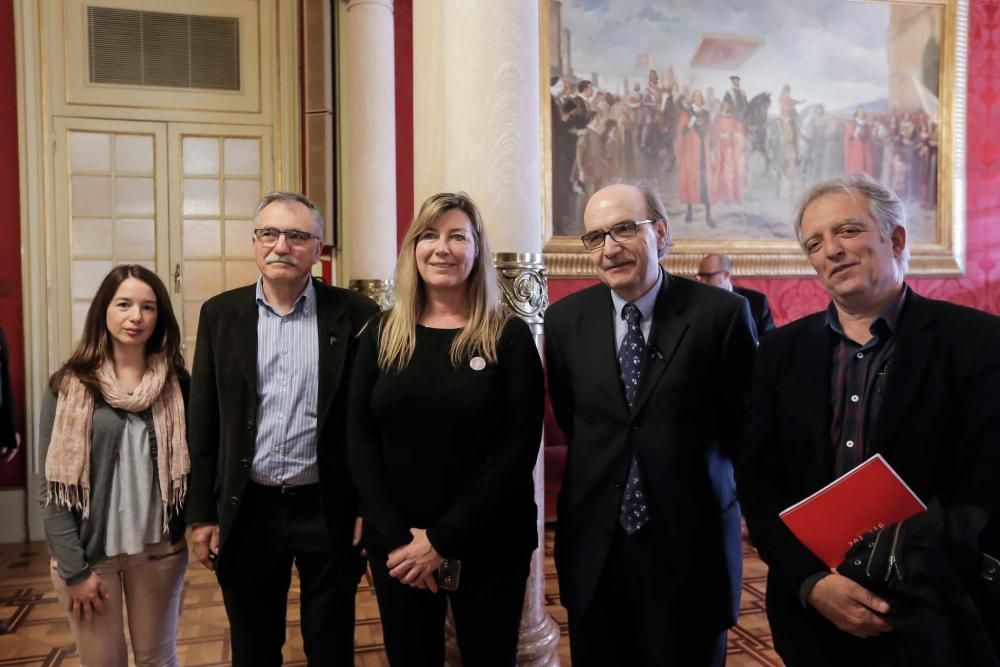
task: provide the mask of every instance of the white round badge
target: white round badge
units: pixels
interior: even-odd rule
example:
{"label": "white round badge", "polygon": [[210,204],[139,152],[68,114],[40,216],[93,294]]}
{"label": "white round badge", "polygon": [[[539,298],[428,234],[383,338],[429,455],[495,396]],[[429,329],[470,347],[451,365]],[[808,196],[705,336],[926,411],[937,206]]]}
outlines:
{"label": "white round badge", "polygon": [[470,366],[473,370],[478,371],[483,370],[486,366],[486,361],[481,357],[477,356],[470,359]]}

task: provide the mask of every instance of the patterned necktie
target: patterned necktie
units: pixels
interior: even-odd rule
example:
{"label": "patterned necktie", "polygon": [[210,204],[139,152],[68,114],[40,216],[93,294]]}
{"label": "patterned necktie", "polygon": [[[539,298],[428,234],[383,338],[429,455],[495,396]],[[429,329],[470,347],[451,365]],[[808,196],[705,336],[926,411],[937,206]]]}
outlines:
{"label": "patterned necktie", "polygon": [[[627,303],[622,310],[622,317],[626,322],[628,328],[620,346],[618,356],[621,380],[626,400],[630,409],[634,409],[640,378],[642,361],[645,354],[646,346],[640,325],[641,313],[633,303]],[[647,507],[641,481],[638,461],[633,452],[630,465],[625,489],[622,500],[619,520],[626,533],[632,535],[642,527],[649,519]]]}

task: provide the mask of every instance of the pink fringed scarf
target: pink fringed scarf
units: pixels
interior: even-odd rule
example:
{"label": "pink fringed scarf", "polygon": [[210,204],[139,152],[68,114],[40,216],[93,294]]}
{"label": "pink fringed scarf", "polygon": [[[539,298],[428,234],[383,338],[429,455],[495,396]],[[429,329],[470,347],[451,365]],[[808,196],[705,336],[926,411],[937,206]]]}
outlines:
{"label": "pink fringed scarf", "polygon": [[[121,388],[110,360],[98,369],[97,376],[104,399],[110,406],[132,412],[140,412],[151,407],[157,446],[158,480],[162,498],[164,526],[182,507],[187,488],[187,476],[190,471],[183,400],[176,374],[169,374],[169,363],[162,354],[149,357],[145,374],[133,393],[129,394]],[[59,393],[51,439],[45,464],[45,474],[48,487],[47,501],[83,512],[83,517],[88,517],[90,510],[90,466],[94,397],[76,376],[69,374]]]}

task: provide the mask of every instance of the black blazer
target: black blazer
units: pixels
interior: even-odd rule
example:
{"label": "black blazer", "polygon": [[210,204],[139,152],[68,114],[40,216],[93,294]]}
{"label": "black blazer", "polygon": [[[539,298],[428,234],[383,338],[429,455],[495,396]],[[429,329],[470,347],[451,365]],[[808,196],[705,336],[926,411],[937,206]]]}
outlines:
{"label": "black blazer", "polygon": [[756,330],[759,339],[776,328],[772,316],[767,297],[764,293],[747,288],[733,286],[732,291],[747,299]]}
{"label": "black blazer", "polygon": [[559,497],[556,554],[562,604],[573,614],[584,614],[592,599],[618,519],[626,475],[633,450],[640,463],[651,518],[660,528],[654,549],[663,554],[665,576],[672,577],[678,610],[703,624],[706,630],[721,630],[733,624],[737,616],[741,574],[740,511],[737,503],[730,459],[740,427],[755,345],[745,301],[724,290],[665,274],[656,304],[635,407],[630,414],[619,380],[613,328],[613,307],[609,288],[600,284],[567,297],[548,308],[545,325],[545,348],[551,401],[557,421],[569,441],[566,467]]}
{"label": "black blazer", "polygon": [[[817,666],[843,664],[844,651],[858,650],[858,642],[799,601],[799,590],[806,577],[828,569],[797,540],[777,517],[779,512],[832,481],[834,452],[830,443],[832,353],[836,338],[825,325],[822,311],[778,329],[761,343],[737,469],[738,486],[752,541],[768,566],[767,609],[777,651],[789,665]],[[895,336],[896,348],[888,374],[880,416],[869,437],[870,453],[880,453],[925,503],[937,498],[947,507],[967,503],[982,507],[995,516],[1000,502],[1000,318],[979,311],[911,294],[900,315]]]}
{"label": "black blazer", "polygon": [[[224,549],[249,476],[255,448],[258,403],[257,378],[257,307],[254,284],[222,293],[205,302],[201,311],[193,369],[188,431],[192,467],[186,504],[187,523],[216,522],[220,524],[221,544]],[[374,302],[359,294],[315,281],[319,346],[319,383],[317,401],[317,452],[324,516],[340,556],[350,554],[354,520],[357,515],[357,496],[347,468],[346,431],[347,386],[357,343],[356,334],[378,308]]]}

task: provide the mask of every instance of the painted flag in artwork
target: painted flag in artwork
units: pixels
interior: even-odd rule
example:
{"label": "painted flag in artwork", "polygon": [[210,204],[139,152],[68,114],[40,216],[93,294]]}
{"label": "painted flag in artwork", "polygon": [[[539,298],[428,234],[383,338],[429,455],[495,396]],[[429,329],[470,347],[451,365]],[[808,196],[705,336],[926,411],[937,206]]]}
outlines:
{"label": "painted flag in artwork", "polygon": [[763,38],[732,34],[710,33],[704,33],[691,61],[691,67],[696,68],[735,71],[749,59],[764,43]]}

